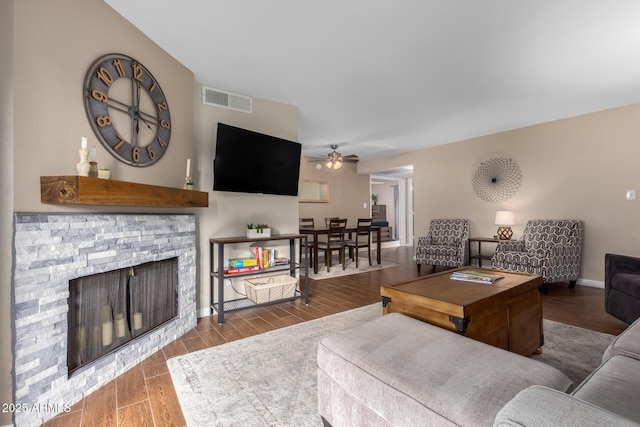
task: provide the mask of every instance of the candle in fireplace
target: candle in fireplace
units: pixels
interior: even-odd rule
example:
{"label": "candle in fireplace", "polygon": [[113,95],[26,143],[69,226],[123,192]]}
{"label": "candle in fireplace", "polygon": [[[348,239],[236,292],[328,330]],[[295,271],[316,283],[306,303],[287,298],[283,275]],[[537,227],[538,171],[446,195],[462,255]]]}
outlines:
{"label": "candle in fireplace", "polygon": [[108,346],[112,344],[113,340],[113,323],[112,321],[102,322],[102,345],[104,346]]}
{"label": "candle in fireplace", "polygon": [[78,352],[84,352],[86,349],[87,332],[86,327],[82,326],[79,326],[77,330],[77,344]]}
{"label": "candle in fireplace", "polygon": [[116,321],[116,336],[117,338],[121,338],[125,336],[125,329],[126,331],[125,324],[124,316],[122,313],[118,313],[115,317]]}
{"label": "candle in fireplace", "polygon": [[141,329],[142,327],[142,313],[138,312],[134,314],[134,329],[137,330]]}

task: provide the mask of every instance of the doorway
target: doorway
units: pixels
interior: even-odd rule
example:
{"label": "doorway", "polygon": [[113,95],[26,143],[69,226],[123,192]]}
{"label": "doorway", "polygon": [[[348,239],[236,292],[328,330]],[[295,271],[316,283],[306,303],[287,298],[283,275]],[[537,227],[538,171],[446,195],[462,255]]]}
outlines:
{"label": "doorway", "polygon": [[381,223],[387,223],[391,237],[390,241],[401,246],[413,246],[413,166],[407,166],[399,167],[370,174],[370,188],[372,199],[372,217]]}

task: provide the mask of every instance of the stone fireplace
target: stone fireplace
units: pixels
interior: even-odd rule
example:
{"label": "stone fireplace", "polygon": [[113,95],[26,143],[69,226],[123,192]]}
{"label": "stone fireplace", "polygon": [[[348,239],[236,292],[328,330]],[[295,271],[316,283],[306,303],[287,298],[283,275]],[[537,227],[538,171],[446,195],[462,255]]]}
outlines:
{"label": "stone fireplace", "polygon": [[[191,214],[16,214],[14,218],[14,268],[12,289],[13,307],[14,403],[24,408],[45,407],[51,411],[26,411],[15,413],[15,425],[37,425],[51,418],[140,362],[191,329],[196,325],[196,249],[195,216]],[[127,343],[116,347],[69,373],[68,350],[70,283],[81,278],[175,258],[178,279],[177,288],[177,316],[162,322],[154,329],[136,335],[136,309],[132,307],[128,324],[131,338]],[[118,334],[115,323],[120,313],[112,308],[109,314],[113,334]]]}

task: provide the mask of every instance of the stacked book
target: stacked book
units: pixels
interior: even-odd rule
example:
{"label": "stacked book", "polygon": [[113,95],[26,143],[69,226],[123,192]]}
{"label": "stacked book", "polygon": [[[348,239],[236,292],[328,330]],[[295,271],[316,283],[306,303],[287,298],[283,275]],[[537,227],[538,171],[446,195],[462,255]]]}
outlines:
{"label": "stacked book", "polygon": [[256,272],[262,269],[275,266],[288,265],[290,259],[282,257],[276,257],[276,251],[273,249],[265,249],[261,247],[256,247],[252,249],[254,257],[242,258],[232,258],[227,261],[227,265],[225,269],[225,274],[232,274]]}
{"label": "stacked book", "polygon": [[453,272],[449,277],[453,280],[467,281],[471,282],[480,283],[491,284],[497,280],[504,277],[504,276],[498,274],[485,271],[471,270],[465,270]]}

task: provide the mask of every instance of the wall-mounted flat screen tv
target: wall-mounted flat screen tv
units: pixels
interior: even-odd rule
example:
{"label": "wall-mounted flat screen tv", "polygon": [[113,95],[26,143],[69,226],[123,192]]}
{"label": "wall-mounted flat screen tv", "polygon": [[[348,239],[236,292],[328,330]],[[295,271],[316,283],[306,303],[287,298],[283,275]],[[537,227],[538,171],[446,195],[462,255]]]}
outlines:
{"label": "wall-mounted flat screen tv", "polygon": [[252,131],[221,123],[218,123],[215,156],[213,163],[213,190],[222,191],[297,196],[299,177],[301,153],[301,147],[299,143]]}

